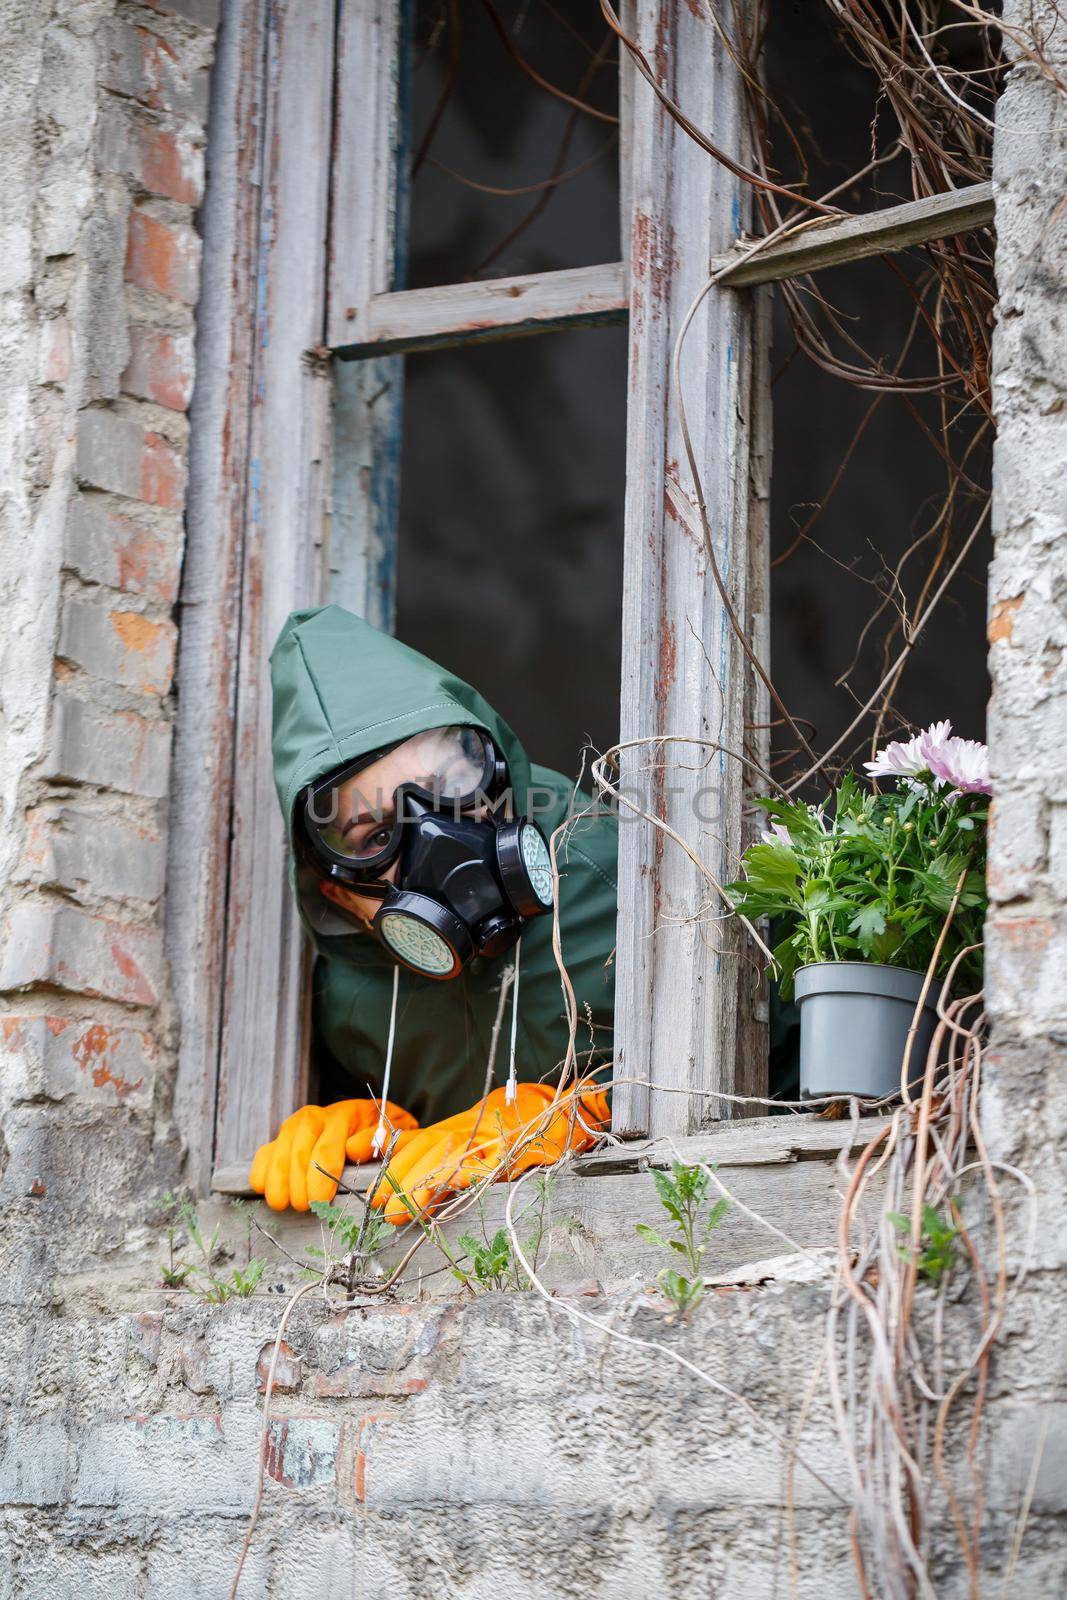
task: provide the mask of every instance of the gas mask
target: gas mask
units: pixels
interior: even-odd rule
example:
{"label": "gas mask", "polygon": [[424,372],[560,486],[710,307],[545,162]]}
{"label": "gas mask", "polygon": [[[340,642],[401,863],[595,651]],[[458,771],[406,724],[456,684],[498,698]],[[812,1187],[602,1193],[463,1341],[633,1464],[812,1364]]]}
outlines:
{"label": "gas mask", "polygon": [[[508,801],[508,771],[487,734],[475,727],[457,726],[428,730],[391,749],[375,752],[335,771],[305,792],[302,824],[317,866],[324,877],[382,903],[372,921],[372,932],[399,963],[424,976],[445,981],[454,977],[476,956],[497,957],[515,944],[527,920],[552,909],[553,889],[550,854],[542,830],[528,818],[503,815]],[[406,773],[389,794],[361,792],[359,777],[367,768],[389,754],[398,774]],[[392,882],[384,876],[395,865]]]}

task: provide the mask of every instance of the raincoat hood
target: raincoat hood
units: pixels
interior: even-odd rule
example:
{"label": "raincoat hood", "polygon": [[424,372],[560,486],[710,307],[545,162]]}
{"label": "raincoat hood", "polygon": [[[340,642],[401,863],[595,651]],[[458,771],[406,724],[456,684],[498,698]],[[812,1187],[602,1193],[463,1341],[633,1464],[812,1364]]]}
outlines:
{"label": "raincoat hood", "polygon": [[529,759],[513,731],[471,686],[404,644],[335,604],[293,613],[284,625],[271,656],[273,699],[273,753],[275,781],[292,846],[295,808],[304,788],[348,762],[392,746],[428,728],[470,724],[486,731],[507,763],[517,815],[526,812],[531,779]]}

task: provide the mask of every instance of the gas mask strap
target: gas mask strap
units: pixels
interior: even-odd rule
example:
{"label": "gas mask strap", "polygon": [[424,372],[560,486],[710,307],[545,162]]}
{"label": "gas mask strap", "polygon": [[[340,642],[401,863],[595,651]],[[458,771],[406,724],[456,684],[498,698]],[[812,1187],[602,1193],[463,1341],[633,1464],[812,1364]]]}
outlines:
{"label": "gas mask strap", "polygon": [[394,963],[391,1009],[378,1123],[372,1141],[372,1154],[379,1155],[386,1144],[388,1128],[386,1118],[386,1105],[388,1101],[395,1036],[400,966]]}
{"label": "gas mask strap", "polygon": [[516,1053],[517,1035],[518,1003],[520,966],[521,938],[515,945],[514,972],[512,994],[512,1010],[510,1040],[509,1070],[505,1094],[505,1104],[515,1103],[517,1092]]}

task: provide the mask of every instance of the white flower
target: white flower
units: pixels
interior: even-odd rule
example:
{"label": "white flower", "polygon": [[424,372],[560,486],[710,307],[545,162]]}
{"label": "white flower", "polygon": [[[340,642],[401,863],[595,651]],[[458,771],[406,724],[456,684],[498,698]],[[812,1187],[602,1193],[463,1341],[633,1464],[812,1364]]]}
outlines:
{"label": "white flower", "polygon": [[931,771],[929,756],[925,747],[928,740],[938,748],[951,736],[951,724],[948,720],[934,724],[908,741],[893,741],[877,753],[875,760],[863,763],[870,778],[882,777],[903,779],[914,778]]}

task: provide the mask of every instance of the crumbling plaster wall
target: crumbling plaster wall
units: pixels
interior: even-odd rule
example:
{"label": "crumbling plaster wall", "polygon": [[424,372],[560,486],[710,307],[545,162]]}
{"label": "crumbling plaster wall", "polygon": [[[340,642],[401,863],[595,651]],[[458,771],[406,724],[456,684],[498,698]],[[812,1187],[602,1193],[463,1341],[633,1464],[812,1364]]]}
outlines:
{"label": "crumbling plaster wall", "polygon": [[[1067,677],[1067,209],[1064,202],[1067,141],[1067,20],[1059,6],[1014,0],[1003,8],[1006,22],[1029,28],[1043,40],[1049,66],[1061,87],[1035,62],[1019,59],[998,107],[995,164],[999,309],[993,349],[993,391],[998,424],[993,497],[995,556],[990,576],[989,627],[992,694],[988,731],[995,788],[989,870],[991,908],[987,931],[987,1003],[994,1027],[985,1069],[984,1126],[992,1157],[1022,1168],[1036,1186],[1037,1227],[1029,1279],[1015,1317],[1016,1333],[997,1358],[1003,1397],[997,1407],[1001,1439],[1012,1438],[1018,1459],[1041,1458],[1034,1505],[1059,1516],[1054,1537],[1062,1592],[1067,1585],[1067,1399]],[[1013,1266],[1024,1252],[1028,1208],[1019,1185],[1004,1175]]]}
{"label": "crumbling plaster wall", "polygon": [[[181,557],[207,71],[216,16],[213,1],[0,0],[0,187],[1,644],[2,1146],[0,1292],[0,1587],[2,1595],[225,1597],[254,1496],[265,1357],[283,1299],[276,1291],[219,1311],[158,1290],[158,1193],[180,1175],[180,1142],[168,1113],[176,1042],[160,934],[178,576]],[[629,1291],[543,1302],[530,1295],[366,1307],[342,1317],[304,1300],[290,1327],[269,1440],[264,1510],[241,1593],[271,1597],[443,1593],[464,1597],[766,1596],[791,1592],[832,1600],[856,1593],[841,1502],[848,1481],[821,1392],[801,1448],[827,1485],[797,1469],[793,1545],[781,1451],[764,1428],[677,1363],[682,1354],[746,1395],[773,1430],[794,1421],[822,1339],[828,1286],[772,1284],[713,1294],[687,1327]],[[1025,1164],[1040,1185],[1039,1273],[1013,1308],[991,1395],[990,1566],[1002,1568],[1042,1413],[1052,1417],[1016,1591],[1043,1600],[1064,1593],[1063,1189],[1067,811],[1065,741],[1064,331],[1063,106],[1025,65],[1004,100],[997,177],[1004,310],[997,336],[997,539],[991,617],[995,701],[990,732],[999,793],[994,847],[988,1133],[995,1154]],[[588,1316],[661,1348],[617,1343]],[[958,1563],[942,1573],[945,1595],[966,1592]]]}

